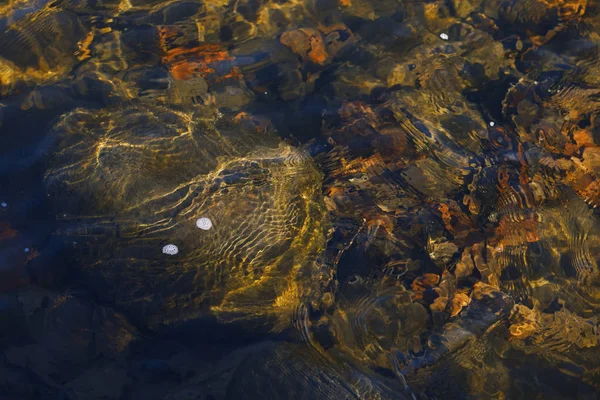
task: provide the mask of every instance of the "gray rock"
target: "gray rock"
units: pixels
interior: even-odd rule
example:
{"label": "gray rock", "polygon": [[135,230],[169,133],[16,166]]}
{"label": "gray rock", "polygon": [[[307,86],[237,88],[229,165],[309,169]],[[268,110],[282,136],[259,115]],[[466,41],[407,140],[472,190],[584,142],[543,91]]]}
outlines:
{"label": "gray rock", "polygon": [[77,400],[117,400],[122,398],[126,386],[130,381],[125,370],[111,367],[109,368],[96,368],[88,370],[83,374],[66,385],[76,396]]}

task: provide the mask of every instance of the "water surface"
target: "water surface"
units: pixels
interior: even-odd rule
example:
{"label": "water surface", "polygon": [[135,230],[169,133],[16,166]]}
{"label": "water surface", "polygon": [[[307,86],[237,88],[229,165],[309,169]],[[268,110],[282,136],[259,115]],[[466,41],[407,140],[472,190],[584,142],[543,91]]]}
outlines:
{"label": "water surface", "polygon": [[600,390],[600,275],[599,271],[600,129],[595,120],[600,111],[600,6],[589,0],[368,1],[364,0],[120,0],[5,0],[0,2],[0,263],[0,397],[4,399],[519,399],[596,399]]}

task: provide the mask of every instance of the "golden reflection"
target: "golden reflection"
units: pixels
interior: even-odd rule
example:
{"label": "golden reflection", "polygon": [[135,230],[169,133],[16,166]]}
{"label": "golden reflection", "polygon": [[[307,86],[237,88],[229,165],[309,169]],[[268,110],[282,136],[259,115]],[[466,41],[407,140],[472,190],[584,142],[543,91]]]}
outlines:
{"label": "golden reflection", "polygon": [[[288,325],[295,306],[304,303],[319,307],[320,288],[315,276],[322,268],[315,257],[323,251],[325,224],[319,190],[321,178],[311,161],[302,151],[280,144],[270,132],[252,130],[254,125],[239,123],[221,130],[207,120],[163,108],[132,107],[126,110],[99,111],[78,110],[63,117],[56,128],[62,139],[61,150],[47,178],[50,185],[55,185],[59,197],[69,192],[63,204],[68,220],[75,218],[83,223],[74,233],[67,227],[64,234],[77,234],[79,243],[110,249],[106,259],[96,262],[82,255],[85,269],[110,285],[114,301],[127,307],[150,326],[201,316],[206,309],[223,321],[279,321],[279,325]],[[164,241],[179,246],[179,254],[171,259],[158,258]],[[199,216],[209,216],[214,226],[205,232],[198,231],[195,222]],[[119,230],[116,237],[106,237],[102,226],[108,224]]]}

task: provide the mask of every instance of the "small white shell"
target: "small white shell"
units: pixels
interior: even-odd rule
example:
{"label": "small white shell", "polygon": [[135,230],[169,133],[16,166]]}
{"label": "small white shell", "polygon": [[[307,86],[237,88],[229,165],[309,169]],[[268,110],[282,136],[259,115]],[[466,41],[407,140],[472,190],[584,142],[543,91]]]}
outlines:
{"label": "small white shell", "polygon": [[449,38],[448,34],[444,33],[442,33],[439,35],[442,40],[448,40]]}
{"label": "small white shell", "polygon": [[179,251],[177,246],[173,244],[168,244],[163,247],[162,252],[165,254],[172,255],[176,255]]}
{"label": "small white shell", "polygon": [[495,126],[495,122],[494,121],[490,121],[489,124],[491,127]]}
{"label": "small white shell", "polygon": [[212,225],[212,221],[208,218],[204,217],[200,218],[196,221],[196,226],[201,229],[203,230],[207,230],[211,229]]}

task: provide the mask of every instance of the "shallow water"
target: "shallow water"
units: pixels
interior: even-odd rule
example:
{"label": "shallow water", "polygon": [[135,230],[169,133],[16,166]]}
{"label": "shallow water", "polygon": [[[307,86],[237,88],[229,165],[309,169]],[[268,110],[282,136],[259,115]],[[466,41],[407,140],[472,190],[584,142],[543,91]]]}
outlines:
{"label": "shallow water", "polygon": [[600,274],[599,269],[600,127],[595,124],[600,111],[600,6],[591,0],[366,1],[362,0],[225,1],[97,0],[0,0],[0,273],[0,399],[514,399],[547,398],[597,399],[600,388]]}

